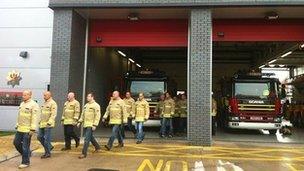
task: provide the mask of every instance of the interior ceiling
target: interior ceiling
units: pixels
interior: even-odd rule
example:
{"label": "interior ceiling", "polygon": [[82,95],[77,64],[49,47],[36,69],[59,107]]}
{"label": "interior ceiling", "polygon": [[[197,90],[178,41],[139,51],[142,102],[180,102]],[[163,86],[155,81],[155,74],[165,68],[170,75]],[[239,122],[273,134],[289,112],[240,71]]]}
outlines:
{"label": "interior ceiling", "polygon": [[[180,8],[160,8],[156,9],[152,8],[140,8],[122,9],[118,8],[112,9],[95,9],[88,8],[84,9],[78,9],[76,10],[86,18],[95,19],[127,19],[127,16],[131,13],[137,13],[140,19],[187,19],[189,15],[190,9]],[[225,7],[227,8],[214,8],[212,12],[212,16],[217,19],[226,18],[264,18],[267,12],[271,12],[273,11],[277,13],[280,18],[304,18],[304,7],[245,7],[231,8]]]}
{"label": "interior ceiling", "polygon": [[[283,65],[291,67],[292,66],[299,66],[304,65],[304,50],[300,50],[299,48],[294,48],[299,46],[299,44],[294,42],[213,42],[213,63],[241,63],[250,65],[254,67],[259,65],[266,64],[273,59],[277,58],[278,60],[271,65]],[[187,62],[187,48],[122,48],[118,49],[126,53],[130,57],[134,59],[139,63],[152,62]],[[281,55],[289,51],[293,47],[293,53],[288,56],[284,58],[280,58]]]}

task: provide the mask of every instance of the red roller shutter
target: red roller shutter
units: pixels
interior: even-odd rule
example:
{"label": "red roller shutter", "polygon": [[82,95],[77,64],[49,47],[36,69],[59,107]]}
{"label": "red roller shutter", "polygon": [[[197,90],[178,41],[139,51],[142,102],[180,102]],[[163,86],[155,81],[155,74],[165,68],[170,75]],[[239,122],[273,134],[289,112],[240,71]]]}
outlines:
{"label": "red roller shutter", "polygon": [[[91,20],[90,25],[90,36],[89,45],[93,47],[158,47],[187,47],[187,39],[188,25],[187,20],[141,20],[137,21],[119,20]],[[96,41],[100,37],[100,42]]]}

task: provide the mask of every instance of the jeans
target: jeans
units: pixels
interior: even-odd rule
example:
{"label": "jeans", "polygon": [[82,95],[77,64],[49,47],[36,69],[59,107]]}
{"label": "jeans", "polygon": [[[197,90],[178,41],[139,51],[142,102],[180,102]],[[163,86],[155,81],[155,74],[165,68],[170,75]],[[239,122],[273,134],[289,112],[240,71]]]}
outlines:
{"label": "jeans", "polygon": [[182,133],[187,131],[187,118],[180,118],[180,125],[179,126]]}
{"label": "jeans", "polygon": [[136,137],[138,141],[143,141],[144,137],[143,126],[143,122],[136,122],[136,130],[137,132]]}
{"label": "jeans", "polygon": [[16,149],[22,156],[22,164],[30,165],[30,150],[31,136],[27,133],[17,132],[15,135],[15,137],[14,142],[13,142]]}
{"label": "jeans", "polygon": [[84,128],[84,135],[85,139],[84,140],[84,144],[82,152],[83,155],[87,156],[87,152],[89,145],[90,141],[95,148],[97,150],[101,149],[100,145],[99,145],[94,136],[93,133],[92,127],[86,127],[88,128]]}
{"label": "jeans", "polygon": [[[172,136],[173,131],[172,118],[163,118],[162,123],[161,130],[161,134],[164,135],[168,132],[170,136],[171,134]],[[169,131],[166,129],[169,128]]]}
{"label": "jeans", "polygon": [[51,129],[53,128],[40,128],[39,130],[38,137],[37,137],[40,142],[44,148],[45,152],[45,155],[50,155],[51,153],[51,147],[52,149],[51,140]]}
{"label": "jeans", "polygon": [[123,144],[123,140],[121,130],[121,125],[119,124],[120,125],[114,124],[116,125],[113,125],[112,129],[112,133],[107,145],[109,148],[112,148],[114,141],[117,137],[119,144]]}
{"label": "jeans", "polygon": [[71,148],[71,140],[72,138],[76,141],[74,142],[78,142],[79,140],[79,138],[74,131],[74,125],[64,125],[64,131],[65,143],[65,147],[69,149]]}
{"label": "jeans", "polygon": [[136,134],[136,131],[132,124],[133,119],[132,118],[128,118],[128,123],[127,124],[129,131],[130,131],[134,134]]}

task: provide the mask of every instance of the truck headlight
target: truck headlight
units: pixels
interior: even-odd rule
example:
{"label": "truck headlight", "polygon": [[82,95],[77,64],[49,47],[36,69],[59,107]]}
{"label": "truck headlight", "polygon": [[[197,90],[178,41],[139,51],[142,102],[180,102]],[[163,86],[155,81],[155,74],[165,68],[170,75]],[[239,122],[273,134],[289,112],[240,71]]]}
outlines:
{"label": "truck headlight", "polygon": [[282,121],[280,117],[276,118],[274,118],[274,122],[281,122]]}
{"label": "truck headlight", "polygon": [[240,120],[239,117],[235,116],[231,116],[230,118],[229,116],[229,120],[234,121],[239,121]]}

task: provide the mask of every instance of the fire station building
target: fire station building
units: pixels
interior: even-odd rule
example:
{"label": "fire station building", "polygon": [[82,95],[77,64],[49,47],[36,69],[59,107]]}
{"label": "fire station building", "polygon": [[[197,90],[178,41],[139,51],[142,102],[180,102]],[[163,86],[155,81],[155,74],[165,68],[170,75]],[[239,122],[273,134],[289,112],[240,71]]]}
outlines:
{"label": "fire station building", "polygon": [[[50,90],[52,91],[59,107],[59,116],[62,112],[63,105],[66,99],[66,94],[70,91],[76,92],[77,98],[84,104],[85,94],[89,91],[95,91],[103,109],[107,103],[108,90],[112,90],[120,74],[128,70],[134,70],[138,67],[152,66],[162,60],[164,68],[171,68],[176,81],[181,86],[176,88],[187,91],[188,105],[188,123],[187,138],[190,144],[197,145],[211,145],[212,141],[211,130],[211,96],[220,78],[228,72],[235,72],[243,67],[257,69],[261,66],[266,65],[277,56],[285,53],[295,47],[304,42],[304,0],[245,0],[241,1],[237,0],[147,0],[50,0],[49,6],[54,12]],[[304,53],[299,51],[297,56],[291,56],[296,60],[279,59],[270,63],[274,65],[289,67],[292,71],[298,66],[304,64],[304,60],[298,58]],[[116,59],[117,55],[113,52],[118,50],[122,51],[133,58],[133,63],[123,59]],[[62,137],[62,127],[58,124],[54,131],[57,138]],[[141,55],[148,51],[150,55]],[[60,117],[57,117],[57,123],[60,123]]]}

